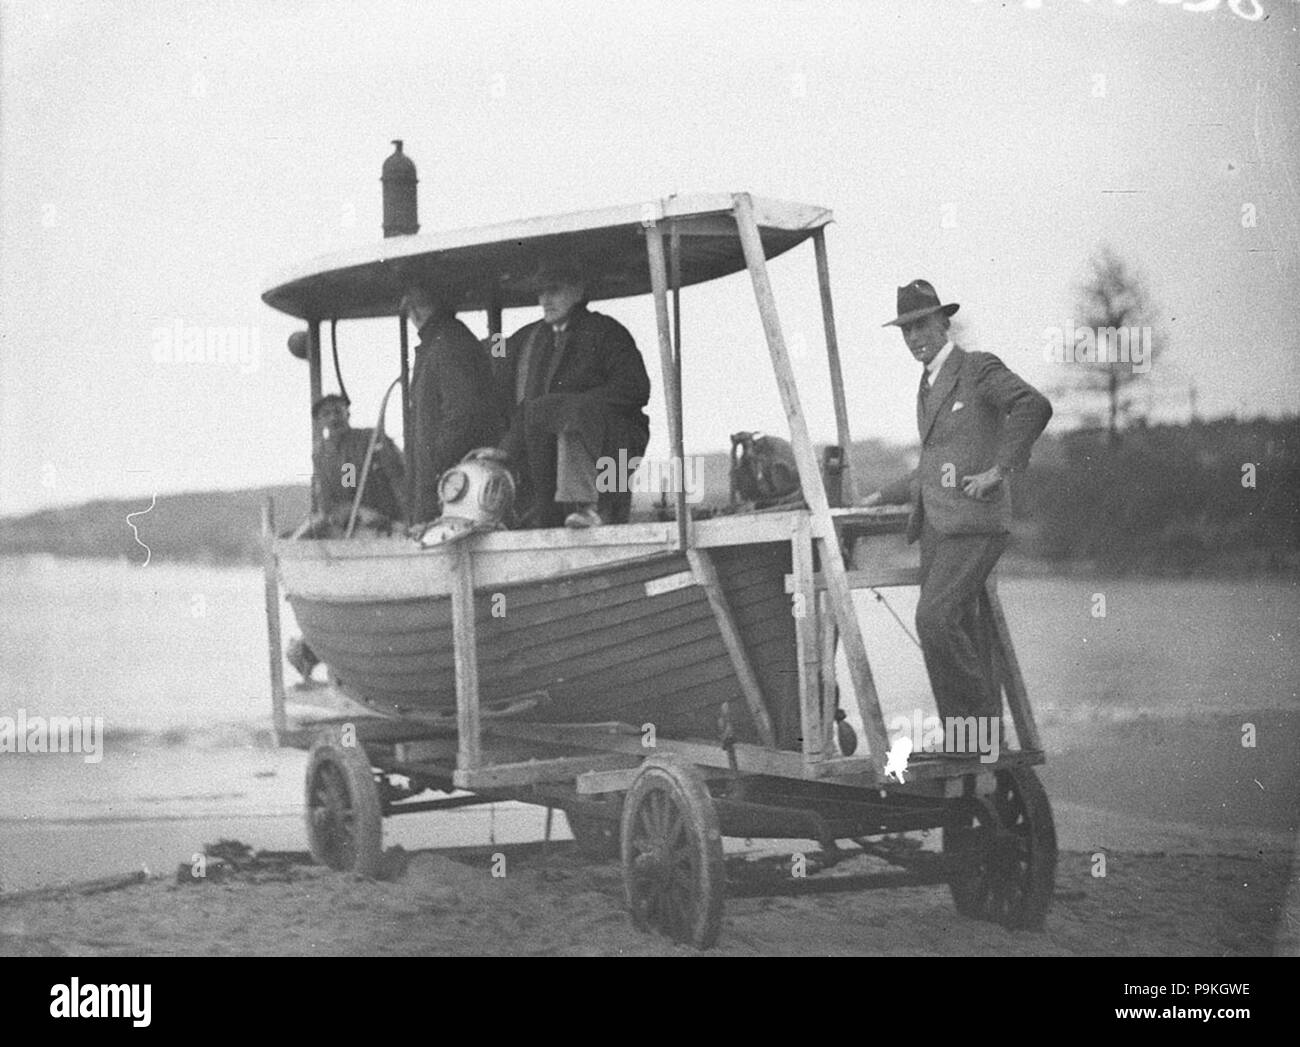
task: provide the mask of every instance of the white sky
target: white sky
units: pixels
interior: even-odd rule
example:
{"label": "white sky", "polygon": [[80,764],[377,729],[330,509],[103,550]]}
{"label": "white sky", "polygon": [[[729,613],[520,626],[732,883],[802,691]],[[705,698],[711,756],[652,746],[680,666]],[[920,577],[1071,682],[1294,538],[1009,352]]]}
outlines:
{"label": "white sky", "polygon": [[[1279,413],[1296,409],[1300,254],[1298,13],[1295,0],[1070,0],[752,3],[62,3],[0,1],[0,278],[0,514],[101,497],[305,480],[310,468],[306,368],[283,348],[296,323],[262,305],[259,295],[286,264],[380,238],[380,165],[397,137],[418,165],[423,231],[645,200],[676,192],[744,190],[833,208],[829,250],[853,435],[914,441],[915,366],[890,328],[897,285],[921,275],[962,306],[972,342],[1045,388],[1063,376],[1042,358],[1043,328],[1068,322],[1086,258],[1103,240],[1145,270],[1161,305],[1171,347],[1149,376],[1160,415],[1185,418],[1188,381],[1198,384],[1201,415]],[[786,432],[746,276],[683,292],[687,451],[721,450],[739,428]],[[810,245],[773,263],[774,282],[816,439],[834,434]],[[358,426],[372,424],[382,390],[396,373],[395,322],[340,325],[343,366]],[[243,328],[261,349],[255,367],[155,363],[154,330],[175,324]],[[655,382],[651,453],[667,453],[652,307],[636,299],[599,306],[631,327]],[[536,315],[519,310],[505,318],[510,331]],[[1258,224],[1242,227],[1247,203]]]}

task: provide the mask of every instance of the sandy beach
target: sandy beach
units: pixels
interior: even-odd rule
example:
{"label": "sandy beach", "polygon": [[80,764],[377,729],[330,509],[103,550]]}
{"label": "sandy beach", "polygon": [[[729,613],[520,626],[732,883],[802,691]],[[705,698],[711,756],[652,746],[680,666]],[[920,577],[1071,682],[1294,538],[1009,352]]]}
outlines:
{"label": "sandy beach", "polygon": [[[242,814],[173,814],[152,819],[90,820],[25,831],[9,823],[0,830],[5,850],[33,847],[68,871],[137,873],[141,882],[88,895],[74,885],[0,894],[0,953],[13,955],[676,955],[693,951],[634,930],[624,910],[619,862],[595,862],[578,855],[559,816],[550,843],[544,843],[544,810],[511,804],[390,821],[386,826],[387,863],[382,879],[367,880],[304,864],[302,819],[295,807],[302,753],[269,751],[246,761],[254,794]],[[1041,769],[1053,803],[1061,849],[1056,899],[1044,932],[1014,932],[958,915],[943,883],[872,889],[868,877],[902,872],[889,858],[857,853],[803,882],[792,881],[786,854],[817,849],[810,841],[729,841],[727,908],[722,939],[714,952],[723,955],[1114,955],[1189,956],[1300,955],[1300,880],[1294,865],[1297,776],[1285,757],[1234,771],[1231,759],[1219,758],[1212,774],[1205,755],[1233,750],[1211,744],[1222,728],[1211,722],[1158,727],[1160,743],[1137,748],[1122,743],[1134,728],[1100,730]],[[298,854],[178,884],[176,870],[219,839],[233,837],[257,849]],[[937,832],[909,836],[923,861],[912,871],[937,869]],[[1185,750],[1203,755],[1184,780],[1167,774],[1168,758]],[[1080,774],[1122,760],[1125,774]],[[1300,724],[1293,718],[1274,729],[1295,732]]]}
{"label": "sandy beach", "polygon": [[[543,848],[536,844],[390,855],[402,868],[391,882],[367,881],[313,867],[294,867],[267,882],[253,874],[227,882],[184,887],[165,877],[90,898],[66,893],[0,903],[0,952],[9,955],[690,955],[694,950],[634,930],[623,908],[619,863],[590,864],[567,842]],[[1043,933],[1015,932],[957,915],[942,885],[792,896],[729,897],[722,938],[714,955],[1242,956],[1298,954],[1300,918],[1293,880],[1289,915],[1282,912],[1291,871],[1290,851],[1257,849],[1252,853],[1110,852],[1106,879],[1091,877],[1089,853],[1062,851],[1056,902]],[[864,857],[848,861],[843,876],[873,871],[876,860]],[[507,875],[496,879],[490,872],[494,854],[505,855]],[[744,868],[731,869],[732,880],[743,880]]]}

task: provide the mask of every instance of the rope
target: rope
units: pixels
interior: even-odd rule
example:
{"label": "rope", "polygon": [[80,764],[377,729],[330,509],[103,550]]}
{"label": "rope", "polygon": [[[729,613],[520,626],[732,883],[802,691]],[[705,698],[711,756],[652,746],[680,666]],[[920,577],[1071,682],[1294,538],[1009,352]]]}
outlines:
{"label": "rope", "polygon": [[378,419],[367,446],[356,494],[353,501],[344,538],[351,538],[353,533],[366,484],[369,477],[372,461],[378,442],[384,434],[384,417],[389,397],[400,381],[400,377],[392,382],[382,398]]}
{"label": "rope", "polygon": [[903,631],[919,650],[921,647],[920,643],[889,603],[878,590],[871,588],[868,591],[874,595],[877,601],[883,603],[886,608],[896,621]]}

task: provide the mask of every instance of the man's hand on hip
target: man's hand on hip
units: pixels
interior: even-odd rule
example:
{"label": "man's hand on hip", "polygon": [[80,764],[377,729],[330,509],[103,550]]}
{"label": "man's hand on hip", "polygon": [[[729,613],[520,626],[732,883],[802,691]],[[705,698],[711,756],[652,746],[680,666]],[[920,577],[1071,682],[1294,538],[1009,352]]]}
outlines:
{"label": "man's hand on hip", "polygon": [[974,499],[982,501],[989,500],[1002,484],[1004,477],[999,467],[995,465],[989,470],[962,478],[962,489],[964,494]]}

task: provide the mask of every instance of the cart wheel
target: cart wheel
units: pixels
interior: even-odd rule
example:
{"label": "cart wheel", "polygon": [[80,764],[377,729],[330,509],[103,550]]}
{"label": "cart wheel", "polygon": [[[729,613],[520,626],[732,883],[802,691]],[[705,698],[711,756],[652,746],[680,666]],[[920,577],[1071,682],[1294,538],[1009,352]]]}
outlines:
{"label": "cart wheel", "polygon": [[652,758],[644,763],[625,800],[621,825],[621,847],[626,897],[634,924],[641,930],[654,929],[678,941],[691,943],[703,950],[715,944],[721,928],[725,879],[725,868],[716,811],[705,784],[695,771],[670,759]]}
{"label": "cart wheel", "polygon": [[362,745],[344,746],[335,734],[326,734],[316,740],[311,749],[306,779],[306,816],[308,840],[313,860],[336,870],[354,872],[372,878],[379,873],[382,854],[382,818],[380,798],[369,760]]}
{"label": "cart wheel", "polygon": [[996,792],[987,798],[965,801],[944,830],[943,845],[949,866],[949,885],[958,911],[972,917],[1000,922],[1010,929],[1040,929],[1053,898],[1057,852],[1056,836],[1048,797],[1031,767],[998,772]]}
{"label": "cart wheel", "polygon": [[992,842],[997,830],[997,819],[994,810],[982,799],[966,798],[957,802],[943,829],[942,844],[948,882],[956,909],[962,915],[979,919],[989,918],[989,901],[992,887],[991,864]]}
{"label": "cart wheel", "polygon": [[580,854],[590,859],[603,861],[618,858],[621,852],[620,843],[620,821],[616,818],[602,818],[584,810],[580,804],[565,810],[565,816]]}

